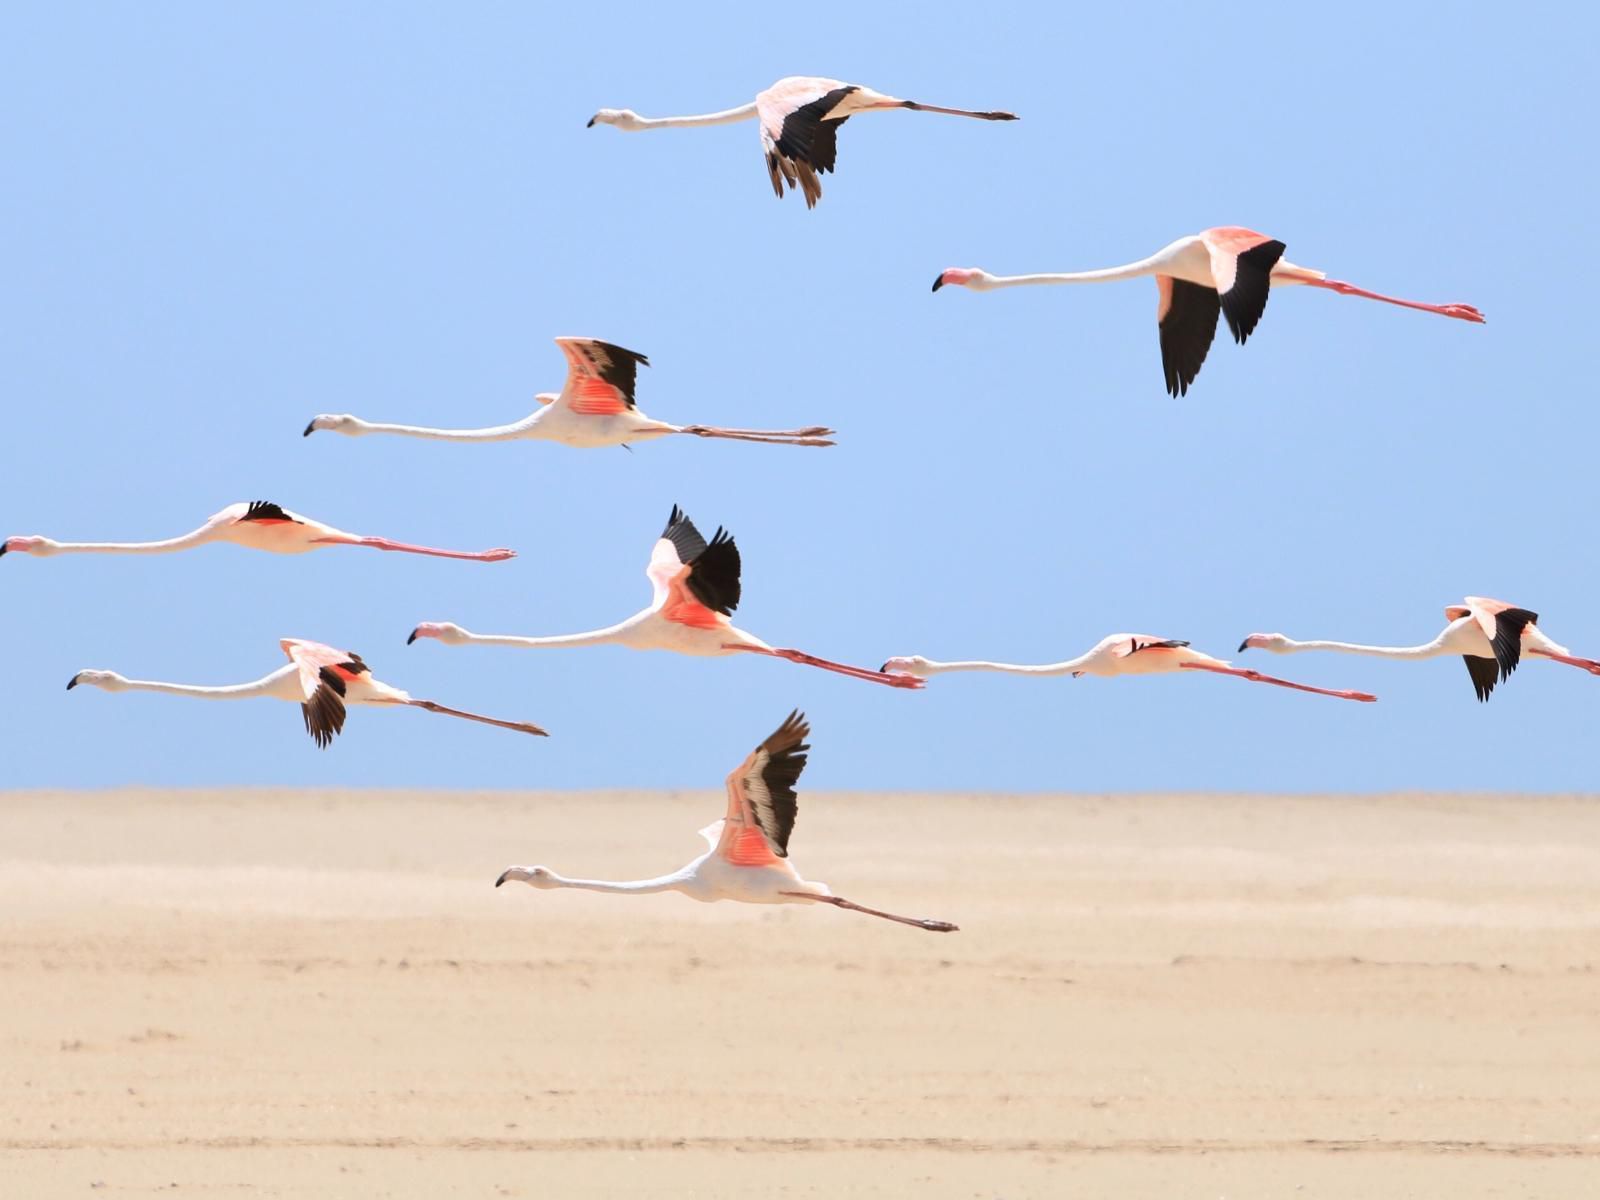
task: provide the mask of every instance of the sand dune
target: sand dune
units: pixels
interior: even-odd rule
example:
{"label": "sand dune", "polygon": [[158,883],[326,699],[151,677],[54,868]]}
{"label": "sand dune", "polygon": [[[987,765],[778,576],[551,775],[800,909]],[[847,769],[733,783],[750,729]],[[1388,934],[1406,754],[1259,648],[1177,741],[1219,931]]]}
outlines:
{"label": "sand dune", "polygon": [[6,1018],[0,1068],[0,1196],[111,1194],[477,1196],[1597,1196],[1600,1177],[1600,801],[1544,797],[1053,797],[806,794],[792,849],[801,870],[866,903],[960,922],[962,933],[937,936],[829,909],[768,909],[491,886],[506,863],[541,861],[578,875],[656,875],[700,852],[695,830],[719,811],[714,794],[481,794],[122,791],[0,794],[0,974]]}

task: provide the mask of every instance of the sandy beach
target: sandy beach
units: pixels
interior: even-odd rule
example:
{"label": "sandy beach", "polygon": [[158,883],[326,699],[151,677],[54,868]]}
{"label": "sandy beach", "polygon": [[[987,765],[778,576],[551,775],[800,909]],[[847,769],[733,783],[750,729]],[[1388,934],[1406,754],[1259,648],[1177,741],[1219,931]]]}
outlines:
{"label": "sandy beach", "polygon": [[569,874],[622,878],[661,874],[701,852],[695,831],[721,811],[715,794],[324,793],[252,791],[0,794],[0,984],[4,997],[0,1171],[5,1197],[105,1195],[300,1196],[1578,1197],[1600,1193],[1600,800],[1560,797],[1395,795],[1370,797],[804,795],[792,851],[801,870],[860,902],[960,922],[962,932],[940,936],[821,907],[776,909],[491,886],[505,864],[543,862]]}

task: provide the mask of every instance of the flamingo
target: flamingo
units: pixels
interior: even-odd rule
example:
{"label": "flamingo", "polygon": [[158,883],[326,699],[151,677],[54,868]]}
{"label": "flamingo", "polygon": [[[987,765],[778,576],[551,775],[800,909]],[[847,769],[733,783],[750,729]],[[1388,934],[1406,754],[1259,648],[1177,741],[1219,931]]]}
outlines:
{"label": "flamingo", "polygon": [[833,894],[826,884],[803,879],[786,856],[797,812],[795,786],[807,762],[809,726],[803,714],[796,710],[726,778],[727,808],[725,817],[700,830],[710,849],[673,874],[636,881],[613,881],[567,878],[543,866],[510,866],[496,879],[496,888],[513,880],[541,889],[569,888],[624,894],[643,894],[676,891],[702,902],[729,900],[761,904],[823,903],[935,932],[958,932],[958,926],[946,921],[906,917],[863,906]]}
{"label": "flamingo", "polygon": [[501,548],[478,552],[452,551],[397,542],[384,538],[351,534],[293,512],[267,501],[230,504],[191,533],[160,541],[127,543],[85,543],[61,542],[38,536],[16,536],[0,542],[0,556],[10,551],[44,557],[62,553],[104,553],[137,554],[168,553],[214,542],[226,542],[276,553],[299,554],[330,545],[351,545],[471,561],[494,562],[516,557],[513,549]]}
{"label": "flamingo", "polygon": [[1315,649],[1403,660],[1417,661],[1455,654],[1462,655],[1479,702],[1487,701],[1497,684],[1508,679],[1525,654],[1549,659],[1600,675],[1600,662],[1572,655],[1569,649],[1556,643],[1537,628],[1538,614],[1505,602],[1482,597],[1467,597],[1464,604],[1445,606],[1447,625],[1431,642],[1409,647],[1387,647],[1331,641],[1295,641],[1280,633],[1252,633],[1241,642],[1239,650],[1261,649],[1282,655]]}
{"label": "flamingo", "polygon": [[680,426],[654,420],[637,410],[634,393],[638,365],[650,365],[645,355],[596,339],[558,336],[555,340],[568,361],[568,373],[560,394],[541,393],[535,397],[543,407],[522,420],[506,425],[472,429],[446,429],[368,422],[348,414],[315,416],[303,432],[303,437],[322,429],[353,436],[384,433],[439,440],[482,442],[543,438],[579,448],[611,447],[673,434],[801,446],[831,446],[834,430],[820,426],[784,431],[733,429],[698,425]]}
{"label": "flamingo", "polygon": [[910,688],[923,687],[922,679],[892,676],[823,659],[794,649],[774,647],[731,624],[728,618],[741,598],[740,555],[732,536],[719,527],[709,544],[681,509],[674,505],[664,532],[655,545],[646,571],[654,592],[650,607],[617,624],[589,632],[555,637],[534,637],[474,634],[455,624],[427,622],[417,625],[408,638],[408,645],[420,638],[434,638],[450,646],[470,643],[528,647],[568,647],[612,643],[643,650],[666,650],[689,655],[710,656],[747,652],[777,657],[868,681]]}
{"label": "flamingo", "polygon": [[1192,649],[1187,641],[1164,639],[1149,635],[1121,633],[1104,638],[1082,656],[1064,662],[1040,665],[1020,665],[983,661],[938,662],[919,656],[889,658],[879,670],[892,675],[924,678],[941,673],[965,671],[988,671],[1039,676],[1111,676],[1163,674],[1183,670],[1204,671],[1326,696],[1362,702],[1374,702],[1378,697],[1364,692],[1325,689],[1297,683],[1232,666],[1227,662]]}
{"label": "flamingo", "polygon": [[300,703],[307,731],[319,747],[326,748],[343,728],[348,704],[402,705],[540,736],[548,736],[542,728],[528,723],[504,721],[445,706],[430,700],[416,700],[407,693],[375,679],[360,655],[310,641],[286,638],[279,642],[290,663],[254,682],[223,686],[204,686],[129,679],[112,671],[80,670],[67,684],[68,691],[82,684],[111,692],[146,691],[218,700],[268,697]]}
{"label": "flamingo", "polygon": [[948,284],[980,291],[1019,285],[1093,283],[1152,276],[1157,280],[1159,337],[1167,390],[1174,397],[1184,395],[1199,373],[1213,340],[1220,310],[1237,342],[1242,345],[1254,330],[1265,309],[1271,285],[1307,285],[1477,323],[1486,322],[1482,312],[1470,305],[1456,303],[1439,305],[1400,299],[1327,278],[1324,272],[1297,266],[1281,258],[1286,244],[1242,227],[1216,227],[1175,241],[1148,258],[1122,266],[1078,273],[995,276],[977,268],[948,268],[935,277],[933,292]]}
{"label": "flamingo", "polygon": [[866,87],[820,77],[786,77],[758,94],[754,101],[729,110],[694,116],[645,118],[628,109],[600,109],[587,124],[608,124],[628,132],[659,128],[723,125],[759,117],[762,145],[773,190],[780,200],[785,194],[785,186],[802,191],[808,210],[816,205],[822,191],[819,174],[834,170],[838,128],[853,115],[877,110],[906,109],[996,121],[1018,120],[1011,112],[969,110],[936,106],[890,97]]}

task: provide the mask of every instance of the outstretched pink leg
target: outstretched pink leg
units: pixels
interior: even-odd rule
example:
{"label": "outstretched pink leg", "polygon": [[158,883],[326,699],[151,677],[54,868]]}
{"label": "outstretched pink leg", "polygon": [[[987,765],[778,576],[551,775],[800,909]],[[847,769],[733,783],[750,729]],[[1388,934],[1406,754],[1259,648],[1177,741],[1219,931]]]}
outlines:
{"label": "outstretched pink leg", "polygon": [[531,723],[506,721],[448,707],[429,700],[397,700],[375,699],[365,703],[382,704],[401,704],[426,710],[432,712],[539,736],[548,736],[547,730]]}
{"label": "outstretched pink leg", "polygon": [[860,905],[837,896],[817,895],[805,892],[785,891],[779,895],[802,897],[833,905],[840,908],[875,916],[929,931],[940,932],[952,932],[959,931],[959,926],[943,920],[909,918]]}
{"label": "outstretched pink leg", "polygon": [[314,539],[320,544],[345,544],[371,547],[386,551],[396,551],[461,560],[491,562],[503,561],[516,557],[516,552],[508,548],[497,548],[480,552],[454,551],[396,542],[386,538],[361,536],[349,541],[338,538],[328,538]]}
{"label": "outstretched pink leg", "polygon": [[1322,280],[1301,280],[1308,285],[1336,291],[1340,294],[1365,298],[1478,323],[1487,323],[1483,314],[1473,306],[1459,303],[1438,305],[1401,299],[1373,292],[1342,281],[1328,279]]}
{"label": "outstretched pink leg", "polygon": [[701,437],[804,446],[831,446],[836,443],[828,439],[836,431],[823,427],[809,427],[805,429],[790,431],[771,431],[734,429],[692,425],[682,427],[681,432]]}
{"label": "outstretched pink leg", "polygon": [[726,650],[753,652],[786,659],[790,661],[823,669],[868,681],[900,688],[923,688],[927,681],[917,676],[880,672],[822,659],[791,648],[773,648],[731,643],[724,643],[722,647]]}
{"label": "outstretched pink leg", "polygon": [[1368,693],[1345,690],[1333,690],[1297,683],[1266,675],[1252,669],[1246,669],[1207,663],[1187,662],[1180,665],[1185,669],[1196,669],[1243,678],[1255,682],[1265,683],[1310,693],[1362,702],[1376,702],[1377,696]]}
{"label": "outstretched pink leg", "polygon": [[1524,653],[1542,656],[1569,665],[1585,670],[1593,674],[1600,675],[1600,662],[1585,658],[1565,655],[1539,649],[1524,649]]}

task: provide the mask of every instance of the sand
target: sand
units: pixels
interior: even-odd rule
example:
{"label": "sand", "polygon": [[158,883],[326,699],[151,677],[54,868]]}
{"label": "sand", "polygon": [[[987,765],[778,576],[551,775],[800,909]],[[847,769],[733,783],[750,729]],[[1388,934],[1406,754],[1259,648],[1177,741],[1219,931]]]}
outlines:
{"label": "sand", "polygon": [[792,850],[801,870],[860,902],[960,922],[963,932],[941,936],[830,909],[702,905],[675,895],[620,897],[490,886],[505,864],[543,862],[571,874],[628,877],[668,871],[700,852],[695,830],[720,812],[715,794],[123,792],[0,794],[0,1195],[343,1196],[1494,1197],[1600,1197],[1600,800],[1562,797],[1037,797],[805,794]]}

